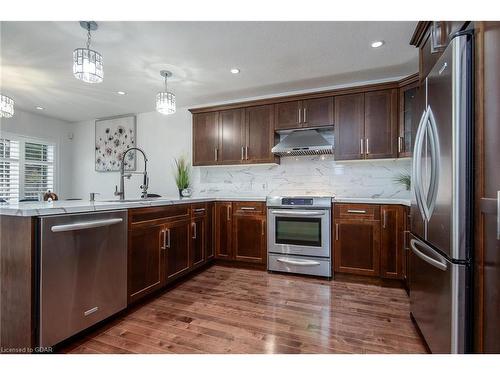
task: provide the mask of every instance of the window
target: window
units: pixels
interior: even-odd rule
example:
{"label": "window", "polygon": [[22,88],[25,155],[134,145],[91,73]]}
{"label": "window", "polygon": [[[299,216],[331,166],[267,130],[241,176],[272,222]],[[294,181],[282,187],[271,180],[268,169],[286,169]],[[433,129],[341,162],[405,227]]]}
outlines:
{"label": "window", "polygon": [[3,135],[0,139],[0,198],[9,202],[14,202],[20,199],[39,199],[40,194],[49,190],[53,191],[55,183],[54,179],[55,171],[55,145],[49,142],[16,136],[9,136]]}

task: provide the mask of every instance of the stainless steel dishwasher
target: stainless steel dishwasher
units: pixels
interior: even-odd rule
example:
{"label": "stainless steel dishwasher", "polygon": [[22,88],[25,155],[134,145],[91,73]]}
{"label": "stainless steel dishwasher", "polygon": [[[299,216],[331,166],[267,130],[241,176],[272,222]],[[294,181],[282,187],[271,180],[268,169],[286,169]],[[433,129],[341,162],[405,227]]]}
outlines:
{"label": "stainless steel dishwasher", "polygon": [[39,346],[52,346],[127,307],[127,211],[113,211],[97,213],[73,214],[42,217],[39,222],[40,236],[39,260],[40,264],[39,301]]}

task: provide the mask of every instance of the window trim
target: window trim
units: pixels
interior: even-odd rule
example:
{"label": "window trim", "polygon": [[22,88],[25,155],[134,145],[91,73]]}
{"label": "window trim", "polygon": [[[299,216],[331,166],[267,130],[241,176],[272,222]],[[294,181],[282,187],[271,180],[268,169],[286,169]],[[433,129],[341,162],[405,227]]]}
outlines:
{"label": "window trim", "polygon": [[0,134],[0,138],[6,138],[11,140],[20,142],[19,149],[19,200],[25,198],[24,192],[25,178],[24,174],[25,170],[25,142],[39,143],[54,147],[54,159],[53,166],[54,170],[53,183],[53,192],[59,192],[59,146],[58,142],[52,139],[24,135],[2,131]]}

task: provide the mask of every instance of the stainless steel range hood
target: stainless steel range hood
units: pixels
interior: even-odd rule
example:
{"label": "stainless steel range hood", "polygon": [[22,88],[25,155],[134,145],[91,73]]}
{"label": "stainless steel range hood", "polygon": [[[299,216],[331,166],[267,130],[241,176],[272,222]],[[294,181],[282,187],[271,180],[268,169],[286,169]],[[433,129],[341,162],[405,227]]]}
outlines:
{"label": "stainless steel range hood", "polygon": [[333,154],[333,145],[328,142],[317,130],[296,130],[283,138],[277,145],[272,148],[272,153],[276,155],[283,156],[317,155],[324,154]]}

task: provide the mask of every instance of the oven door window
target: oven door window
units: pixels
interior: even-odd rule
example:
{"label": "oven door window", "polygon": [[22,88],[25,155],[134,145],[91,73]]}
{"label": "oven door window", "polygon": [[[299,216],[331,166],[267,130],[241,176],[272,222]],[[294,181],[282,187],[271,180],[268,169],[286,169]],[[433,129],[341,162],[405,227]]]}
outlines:
{"label": "oven door window", "polygon": [[275,228],[276,228],[275,239],[276,244],[320,247],[322,246],[321,239],[321,218],[304,218],[282,217],[276,217]]}

